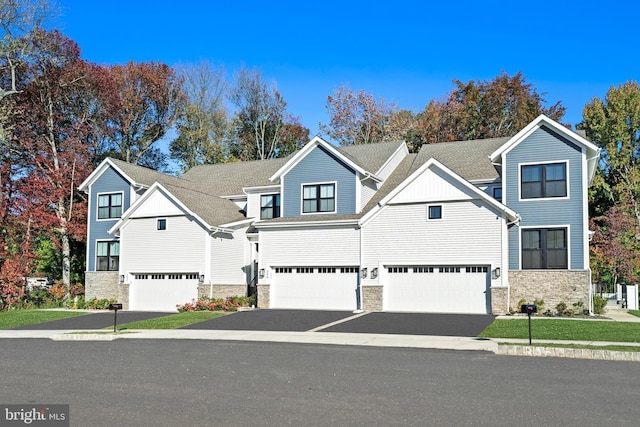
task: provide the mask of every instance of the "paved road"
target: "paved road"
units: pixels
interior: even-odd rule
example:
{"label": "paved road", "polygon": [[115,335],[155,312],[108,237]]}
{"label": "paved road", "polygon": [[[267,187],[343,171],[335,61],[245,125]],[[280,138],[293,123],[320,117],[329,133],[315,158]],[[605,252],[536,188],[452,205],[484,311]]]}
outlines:
{"label": "paved road", "polygon": [[[355,314],[349,311],[291,310],[252,310],[238,312],[185,327],[184,329],[258,331],[284,331],[301,332],[315,330],[322,332],[369,333],[380,334],[427,335],[448,336],[475,337],[496,318],[491,315],[436,314],[430,313],[390,313],[372,312]],[[82,330],[107,328],[113,325],[113,312],[74,317],[33,325],[16,328],[26,330]],[[118,326],[130,322],[164,316],[172,313],[130,312],[122,311],[118,313]]]}
{"label": "paved road", "polygon": [[520,358],[480,352],[461,352],[410,349],[214,341],[154,340],[119,340],[111,342],[57,342],[33,339],[14,339],[0,344],[0,400],[4,403],[70,403],[72,426],[208,426],[226,425],[249,426],[477,426],[606,425],[635,426],[640,418],[637,380],[640,376],[640,365],[628,362],[604,362],[547,358]]}

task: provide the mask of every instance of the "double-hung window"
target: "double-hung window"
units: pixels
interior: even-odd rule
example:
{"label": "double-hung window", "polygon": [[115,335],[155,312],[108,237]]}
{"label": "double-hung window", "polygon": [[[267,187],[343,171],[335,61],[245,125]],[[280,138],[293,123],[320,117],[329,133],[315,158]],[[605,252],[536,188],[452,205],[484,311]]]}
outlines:
{"label": "double-hung window", "polygon": [[97,263],[96,270],[101,271],[118,271],[119,267],[119,241],[110,241],[108,242],[97,242]]}
{"label": "double-hung window", "polygon": [[329,184],[321,184],[303,185],[303,213],[310,213],[331,212],[335,212],[335,186],[334,182]]}
{"label": "double-hung window", "polygon": [[567,197],[567,184],[566,171],[567,163],[554,163],[534,165],[521,165],[521,199],[527,199],[542,198]]}
{"label": "double-hung window", "polygon": [[522,229],[522,269],[568,269],[567,228],[540,228],[538,229]]}
{"label": "double-hung window", "polygon": [[276,218],[280,217],[280,194],[274,194],[270,195],[261,195],[261,205],[260,218],[261,220]]}
{"label": "double-hung window", "polygon": [[120,218],[122,213],[122,193],[114,193],[110,194],[100,194],[98,197],[98,219],[113,219]]}

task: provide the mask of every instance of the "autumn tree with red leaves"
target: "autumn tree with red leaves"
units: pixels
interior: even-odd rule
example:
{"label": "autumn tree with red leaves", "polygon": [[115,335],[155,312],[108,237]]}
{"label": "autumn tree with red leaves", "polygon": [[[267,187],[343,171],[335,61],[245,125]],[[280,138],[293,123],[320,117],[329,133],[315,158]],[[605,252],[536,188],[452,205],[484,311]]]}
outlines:
{"label": "autumn tree with red leaves", "polygon": [[[24,89],[16,97],[21,118],[15,122],[15,144],[24,155],[27,162],[24,166],[21,191],[23,199],[20,216],[29,224],[25,231],[25,244],[30,244],[33,234],[43,233],[59,246],[62,262],[62,281],[68,288],[70,284],[71,240],[84,240],[86,233],[86,200],[77,190],[78,185],[88,176],[92,167],[92,129],[90,113],[99,93],[96,82],[104,70],[80,59],[80,52],[77,44],[57,31],[36,31],[33,36],[38,55],[27,69],[30,79]],[[34,252],[25,248],[25,255]]]}
{"label": "autumn tree with red leaves", "polygon": [[174,69],[165,64],[156,62],[146,63],[130,62],[124,65],[113,66],[110,70],[116,92],[115,105],[110,121],[111,155],[127,162],[156,169],[166,168],[166,155],[154,144],[161,139],[174,124],[185,98],[182,89],[182,81],[177,75]]}

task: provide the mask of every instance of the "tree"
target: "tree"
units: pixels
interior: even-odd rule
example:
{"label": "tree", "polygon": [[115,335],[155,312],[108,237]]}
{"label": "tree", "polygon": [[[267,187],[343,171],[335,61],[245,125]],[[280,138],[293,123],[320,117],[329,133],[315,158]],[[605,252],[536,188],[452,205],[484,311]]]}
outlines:
{"label": "tree", "polygon": [[560,122],[566,110],[559,101],[549,107],[545,107],[546,101],[531,83],[527,83],[525,78],[520,71],[511,77],[504,72],[490,81],[471,81],[464,83],[458,79],[453,81],[455,87],[445,101],[431,101],[422,113],[421,127],[418,138],[424,143],[428,143],[459,140],[468,140],[512,136],[541,114]]}
{"label": "tree", "polygon": [[593,282],[606,286],[611,291],[615,291],[617,283],[635,283],[640,263],[640,243],[635,235],[635,224],[633,215],[629,215],[629,206],[615,206],[608,211],[606,215],[591,219],[590,227],[594,232],[590,247],[590,254]]}
{"label": "tree", "polygon": [[236,140],[233,149],[233,155],[240,160],[262,160],[276,157],[279,152],[287,105],[275,86],[265,82],[260,72],[256,69],[250,70],[243,68],[235,74],[235,85],[231,91],[230,98],[232,102],[238,109],[235,116]]}
{"label": "tree", "polygon": [[331,122],[327,125],[320,124],[320,130],[341,145],[349,145],[362,144],[383,141],[390,118],[395,109],[395,105],[387,104],[381,97],[378,101],[369,93],[362,90],[354,91],[347,85],[343,85],[334,91],[333,95],[328,95],[326,107]]}
{"label": "tree", "polygon": [[171,158],[177,160],[182,166],[183,173],[195,165],[217,163],[226,161],[228,157],[227,148],[225,144],[229,136],[229,121],[224,103],[227,86],[224,69],[215,67],[207,62],[203,62],[196,66],[182,66],[179,73],[184,81],[184,89],[186,101],[180,110],[176,128],[179,136],[171,142],[170,147]]}
{"label": "tree", "polygon": [[604,101],[594,98],[583,110],[583,121],[577,127],[585,130],[588,138],[602,148],[601,157],[601,179],[594,181],[597,186],[591,195],[598,198],[601,205],[630,206],[635,219],[636,228],[640,228],[640,87],[637,82],[630,81],[618,87],[611,87],[608,91]]}
{"label": "tree", "polygon": [[17,96],[17,105],[21,112],[20,118],[15,125],[15,145],[24,152],[28,162],[23,170],[22,189],[23,204],[21,214],[24,222],[30,224],[26,236],[30,235],[36,227],[58,245],[61,255],[62,282],[69,287],[72,256],[72,240],[83,240],[86,232],[86,201],[75,189],[87,177],[92,166],[90,155],[90,136],[92,129],[88,122],[89,106],[96,92],[92,75],[101,69],[81,60],[78,45],[57,31],[47,32],[39,30],[33,33],[33,42],[39,52],[27,70],[30,78],[26,86]]}
{"label": "tree", "polygon": [[165,64],[153,62],[149,63],[138,63],[130,62],[124,65],[112,66],[111,72],[117,91],[117,105],[110,118],[110,133],[112,154],[127,162],[162,170],[166,165],[166,156],[153,144],[161,139],[174,124],[179,110],[184,100],[181,80],[172,68]]}

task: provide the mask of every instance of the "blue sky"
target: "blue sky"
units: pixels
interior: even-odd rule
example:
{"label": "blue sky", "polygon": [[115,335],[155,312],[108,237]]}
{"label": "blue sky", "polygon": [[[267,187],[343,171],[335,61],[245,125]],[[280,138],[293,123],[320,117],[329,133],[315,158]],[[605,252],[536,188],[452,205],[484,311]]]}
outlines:
{"label": "blue sky", "polygon": [[168,64],[197,63],[204,59],[223,65],[229,74],[242,65],[259,68],[265,78],[275,83],[288,104],[288,110],[316,135],[319,122],[327,123],[326,98],[341,84],[349,84],[352,89],[362,89],[418,113],[431,99],[443,99],[453,87],[451,80],[489,80],[504,71],[512,75],[520,70],[551,104],[561,100],[567,111],[564,121],[574,125],[582,120],[582,107],[594,97],[603,98],[609,88],[640,77],[640,46],[637,28],[640,3],[628,0],[585,1],[416,1],[396,0],[392,2],[333,0],[319,2],[297,1],[133,0],[121,1],[56,0],[62,13],[55,25],[80,45],[84,59],[101,64],[120,64],[130,61],[160,61]]}

